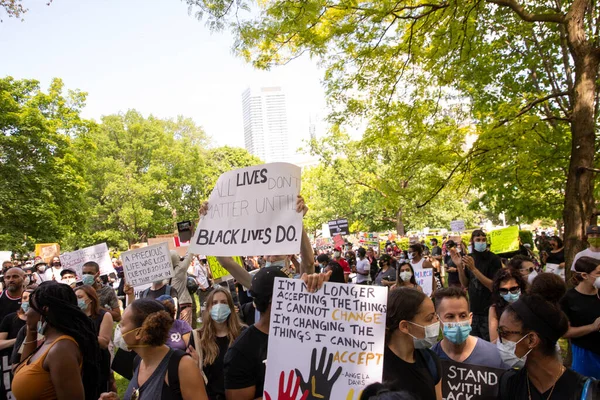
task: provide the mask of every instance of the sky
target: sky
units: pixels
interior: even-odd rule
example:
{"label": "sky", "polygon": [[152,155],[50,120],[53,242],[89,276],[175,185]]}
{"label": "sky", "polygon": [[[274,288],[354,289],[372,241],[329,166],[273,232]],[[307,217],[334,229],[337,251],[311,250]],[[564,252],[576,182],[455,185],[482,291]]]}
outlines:
{"label": "sky", "polygon": [[324,90],[321,81],[323,74],[314,60],[304,57],[270,71],[258,71],[232,53],[233,37],[227,32],[211,32],[205,23],[188,14],[187,5],[178,0],[54,0],[48,7],[45,0],[23,0],[29,10],[22,21],[2,15],[0,26],[0,75],[39,80],[45,90],[53,77],[62,78],[67,89],[79,89],[88,93],[87,104],[83,112],[84,117],[98,120],[101,116],[136,109],[146,116],[152,114],[161,118],[173,118],[179,115],[190,117],[207,132],[215,144],[244,147],[241,94],[249,86],[282,86],[287,94],[288,122],[292,140],[290,146],[295,150],[308,135],[309,117],[316,114],[322,118],[326,115]]}

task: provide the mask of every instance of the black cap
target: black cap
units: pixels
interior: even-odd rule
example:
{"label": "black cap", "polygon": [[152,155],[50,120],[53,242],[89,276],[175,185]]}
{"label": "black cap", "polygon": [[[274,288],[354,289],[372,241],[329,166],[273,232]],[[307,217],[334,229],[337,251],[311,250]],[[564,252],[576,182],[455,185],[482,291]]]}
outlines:
{"label": "black cap", "polygon": [[589,225],[586,230],[586,234],[600,234],[600,227],[599,227],[596,225]]}
{"label": "black cap", "polygon": [[272,297],[274,286],[274,282],[276,277],[284,278],[288,278],[288,275],[279,268],[280,267],[267,267],[263,268],[255,274],[252,280],[250,291],[252,297],[257,298],[268,298]]}
{"label": "black cap", "polygon": [[61,277],[62,277],[66,274],[72,274],[76,276],[77,275],[75,271],[71,269],[62,269],[60,273]]}
{"label": "black cap", "polygon": [[317,257],[317,261],[320,263],[324,263],[325,264],[329,263],[330,259],[328,255],[326,254],[321,254]]}

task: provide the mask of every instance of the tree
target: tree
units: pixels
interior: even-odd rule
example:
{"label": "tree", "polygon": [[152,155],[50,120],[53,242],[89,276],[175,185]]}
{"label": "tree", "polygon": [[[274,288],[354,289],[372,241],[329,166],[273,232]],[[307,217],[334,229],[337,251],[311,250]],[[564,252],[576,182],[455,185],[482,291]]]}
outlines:
{"label": "tree", "polygon": [[87,187],[80,158],[72,144],[71,137],[87,132],[93,124],[80,118],[80,112],[85,103],[86,94],[78,91],[63,93],[64,85],[60,79],[53,80],[47,93],[43,93],[37,80],[18,80],[8,77],[0,80],[0,185],[4,188],[0,193],[0,246],[4,249],[23,251],[23,243],[30,247],[37,242],[55,242],[70,233],[77,234],[81,232],[87,210],[83,195]]}
{"label": "tree", "polygon": [[[384,0],[359,2],[344,0],[328,1],[308,0],[300,3],[289,0],[260,3],[261,12],[245,20],[240,18],[240,10],[250,7],[248,0],[186,0],[191,7],[200,7],[200,16],[207,15],[209,23],[216,27],[230,26],[236,35],[236,51],[259,67],[266,68],[289,61],[305,52],[320,58],[327,68],[325,78],[331,103],[337,106],[332,118],[340,120],[361,116],[372,120],[376,114],[387,113],[393,100],[403,96],[416,99],[435,97],[436,89],[449,88],[467,100],[479,138],[454,172],[478,172],[473,177],[473,185],[488,189],[481,166],[508,149],[491,140],[501,134],[511,138],[529,129],[556,150],[557,167],[540,174],[541,187],[547,187],[544,174],[552,174],[550,187],[554,185],[561,170],[566,169],[566,180],[559,192],[565,193],[562,211],[565,228],[566,253],[568,262],[582,248],[585,225],[596,218],[593,190],[593,167],[596,148],[595,133],[599,107],[597,81],[600,58],[599,11],[597,4],[589,0],[528,2],[516,0],[478,0],[392,1]],[[519,153],[528,148],[538,169],[547,153],[527,146],[514,149]],[[452,180],[452,172],[440,186],[442,190]],[[515,171],[515,163],[510,163],[508,170]]]}

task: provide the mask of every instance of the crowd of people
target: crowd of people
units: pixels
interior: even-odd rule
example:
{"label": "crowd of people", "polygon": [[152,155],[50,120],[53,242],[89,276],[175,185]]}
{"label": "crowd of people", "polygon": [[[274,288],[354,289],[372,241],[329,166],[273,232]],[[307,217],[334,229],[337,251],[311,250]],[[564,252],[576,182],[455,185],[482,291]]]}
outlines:
{"label": "crowd of people", "polygon": [[[173,272],[170,280],[156,282],[137,295],[124,279],[121,261],[114,259],[116,276],[101,276],[99,265],[91,260],[83,265],[80,278],[74,270],[62,268],[58,257],[49,265],[41,261],[29,264],[6,260],[3,264],[3,290],[0,296],[0,353],[3,369],[0,384],[0,399],[82,399],[125,400],[178,399],[247,400],[263,398],[272,300],[275,278],[302,279],[311,293],[319,290],[326,281],[349,285],[378,285],[388,289],[385,344],[382,382],[365,387],[360,399],[441,400],[444,377],[441,360],[506,370],[499,382],[499,399],[600,399],[600,289],[600,227],[587,227],[588,248],[577,255],[571,267],[575,286],[567,290],[563,244],[559,237],[537,237],[538,259],[530,249],[502,256],[490,252],[487,234],[481,230],[472,231],[470,243],[450,241],[411,244],[405,251],[390,241],[383,250],[350,245],[317,252],[303,230],[300,254],[243,257],[242,266],[231,257],[216,258],[235,280],[237,284],[215,283],[205,256],[172,254]],[[429,268],[433,270],[432,288],[419,286],[415,271]],[[117,394],[115,372],[129,380],[126,393]],[[308,210],[300,196],[296,211],[305,214]],[[306,390],[292,400],[311,398]],[[568,357],[559,343],[569,344]],[[206,203],[199,212],[206,213]]]}

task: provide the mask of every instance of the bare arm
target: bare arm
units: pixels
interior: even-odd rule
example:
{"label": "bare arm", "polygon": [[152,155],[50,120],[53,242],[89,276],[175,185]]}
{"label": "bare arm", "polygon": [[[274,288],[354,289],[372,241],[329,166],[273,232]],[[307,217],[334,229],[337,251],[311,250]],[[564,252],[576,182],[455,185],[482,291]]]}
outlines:
{"label": "bare arm", "polygon": [[113,326],[113,322],[112,315],[107,312],[104,316],[101,323],[98,338],[99,345],[101,349],[106,349],[110,343],[112,335]]}
{"label": "bare arm", "polygon": [[498,329],[498,319],[496,314],[496,310],[494,306],[490,306],[488,313],[489,329],[490,342],[492,343],[496,343],[498,336],[497,327]]}
{"label": "bare arm", "polygon": [[7,339],[8,335],[8,332],[0,332],[0,350],[3,350],[12,346],[13,346],[16,341],[16,337],[15,339]]}
{"label": "bare arm", "polygon": [[300,252],[302,262],[300,266],[299,274],[311,274],[315,272],[314,259],[314,254],[313,249],[307,234],[303,226],[302,230],[302,234]]}
{"label": "bare arm", "polygon": [[251,287],[251,283],[252,277],[247,271],[234,261],[232,257],[217,257],[217,261],[235,278],[237,282],[243,285],[244,287],[249,288]]}
{"label": "bare arm", "polygon": [[436,386],[435,388],[436,392],[436,400],[443,400],[442,393],[442,382],[440,379],[440,381]]}
{"label": "bare arm", "polygon": [[23,362],[36,350],[37,346],[37,328],[31,328],[28,322],[26,336],[23,342],[24,347],[22,352],[20,361]]}
{"label": "bare arm", "polygon": [[111,315],[112,321],[117,322],[119,322],[121,319],[121,313],[120,308],[116,308],[109,309],[107,308],[103,309],[108,312],[107,313]]}
{"label": "bare arm", "polygon": [[453,261],[457,268],[459,276],[459,280],[462,286],[466,288],[468,288],[469,284],[469,279],[465,271],[465,267],[462,262],[459,255],[452,248],[451,252],[451,256]]}
{"label": "bare arm", "polygon": [[[85,395],[83,383],[81,379],[80,358],[80,352],[77,345],[69,340],[61,340],[52,347],[45,360],[43,365],[49,370],[52,383],[56,392],[57,400],[85,400]],[[64,378],[69,376],[69,380]]]}
{"label": "bare arm", "polygon": [[186,357],[181,358],[178,369],[180,381],[181,393],[184,400],[208,400],[205,385],[199,368],[196,362],[190,357],[184,356]]}
{"label": "bare arm", "polygon": [[493,281],[489,278],[484,275],[476,268],[475,263],[473,258],[469,256],[465,256],[463,259],[463,263],[480,282],[484,286],[491,292],[493,287]]}
{"label": "bare arm", "polygon": [[576,338],[580,337],[596,332],[600,331],[600,318],[598,318],[592,324],[578,327],[574,327],[570,325],[568,331],[563,337],[566,338]]}

